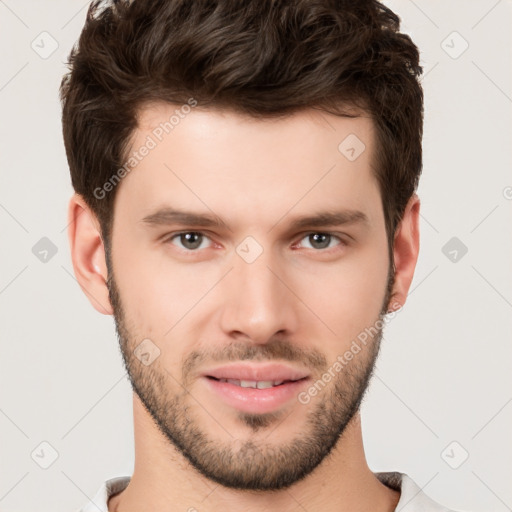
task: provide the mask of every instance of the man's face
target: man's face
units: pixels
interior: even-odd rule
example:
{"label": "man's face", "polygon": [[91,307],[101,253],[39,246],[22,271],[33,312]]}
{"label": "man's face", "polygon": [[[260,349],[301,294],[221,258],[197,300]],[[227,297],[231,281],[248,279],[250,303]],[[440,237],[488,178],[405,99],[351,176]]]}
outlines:
{"label": "man's face", "polygon": [[[367,117],[345,118],[310,110],[279,120],[254,120],[231,113],[193,109],[167,134],[154,130],[174,113],[176,106],[158,104],[142,111],[131,151],[148,144],[148,136],[157,143],[120,184],[115,203],[109,288],[123,356],[134,390],[162,432],[202,474],[228,487],[268,490],[287,487],[311,472],[331,451],[359,407],[377,356],[381,332],[353,351],[354,342],[365,329],[373,328],[388,306],[389,262],[384,219],[379,191],[371,167],[374,138],[373,124]],[[165,213],[166,208],[219,218],[225,225],[186,222]],[[315,216],[323,212],[341,214],[347,222],[293,225],[298,218]],[[354,352],[351,360],[342,357],[348,349]]]}

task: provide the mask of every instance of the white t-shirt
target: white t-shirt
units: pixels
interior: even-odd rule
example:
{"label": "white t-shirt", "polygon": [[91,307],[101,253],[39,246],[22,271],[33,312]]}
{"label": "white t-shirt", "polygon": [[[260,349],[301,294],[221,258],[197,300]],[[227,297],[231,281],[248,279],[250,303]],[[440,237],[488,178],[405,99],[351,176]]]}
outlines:
{"label": "white t-shirt", "polygon": [[[396,472],[381,472],[374,474],[383,484],[401,493],[395,512],[456,512],[441,505],[429,498],[407,474]],[[108,512],[108,507],[107,505],[109,498],[121,492],[127,487],[130,480],[130,476],[123,476],[110,479],[105,482],[92,500],[77,512]]]}

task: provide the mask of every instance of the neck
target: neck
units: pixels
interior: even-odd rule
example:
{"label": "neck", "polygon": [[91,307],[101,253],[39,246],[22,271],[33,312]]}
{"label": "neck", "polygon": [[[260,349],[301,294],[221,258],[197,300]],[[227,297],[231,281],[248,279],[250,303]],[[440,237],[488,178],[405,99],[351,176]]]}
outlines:
{"label": "neck", "polygon": [[242,510],[249,512],[257,511],[280,512],[296,511],[298,507],[309,511],[320,510],[324,512],[345,511],[356,512],[370,510],[377,512],[394,512],[399,499],[399,493],[383,485],[368,467],[364,453],[359,412],[354,416],[333,450],[313,472],[289,488],[271,492],[237,490],[224,487],[202,476],[161,433],[135,394],[134,395],[135,468],[129,484],[125,490],[109,500],[108,508],[109,512],[133,512],[143,510],[157,510],[161,512],[172,512],[178,510],[209,512],[220,510],[231,512]]}

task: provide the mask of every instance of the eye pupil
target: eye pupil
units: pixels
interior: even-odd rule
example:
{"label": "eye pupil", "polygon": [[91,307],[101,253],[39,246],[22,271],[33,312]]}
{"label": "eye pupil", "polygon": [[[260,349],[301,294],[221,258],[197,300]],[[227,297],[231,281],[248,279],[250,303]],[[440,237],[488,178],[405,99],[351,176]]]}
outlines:
{"label": "eye pupil", "polygon": [[[310,238],[314,239],[314,243],[318,243],[322,246],[318,248],[324,248],[328,247],[330,240],[330,236],[332,235],[321,233],[317,233],[310,235]],[[319,240],[319,238],[323,239],[324,240]]]}
{"label": "eye pupil", "polygon": [[191,249],[195,249],[201,245],[201,239],[202,235],[199,233],[193,232],[189,232],[187,233],[183,233],[180,235],[181,241],[186,248]]}

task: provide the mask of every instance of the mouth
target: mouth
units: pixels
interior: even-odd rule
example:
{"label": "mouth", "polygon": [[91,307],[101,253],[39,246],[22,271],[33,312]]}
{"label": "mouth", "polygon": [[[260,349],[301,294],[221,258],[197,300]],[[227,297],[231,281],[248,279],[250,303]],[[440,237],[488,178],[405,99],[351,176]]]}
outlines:
{"label": "mouth", "polygon": [[[278,385],[288,381],[296,381],[309,376],[309,372],[305,369],[293,367],[283,363],[256,363],[242,362],[240,363],[233,363],[207,369],[203,373],[204,376],[218,380],[230,381],[234,384],[241,385],[244,387],[256,387],[253,383],[270,383],[273,385]],[[250,383],[249,385],[241,383]]]}
{"label": "mouth", "polygon": [[269,380],[242,380],[236,379],[218,378],[211,376],[206,376],[207,378],[215,380],[219,382],[223,382],[227,383],[244,388],[265,389],[281,386],[293,382],[297,382],[303,380],[308,378],[306,376],[300,379],[292,380],[294,379],[273,381]]}
{"label": "mouth", "polygon": [[203,373],[201,381],[206,385],[207,391],[211,394],[213,399],[219,400],[224,404],[241,411],[256,414],[261,414],[271,412],[297,401],[297,395],[311,380],[309,373],[304,370],[291,367],[287,365],[274,363],[260,364],[239,363],[210,369]]}

